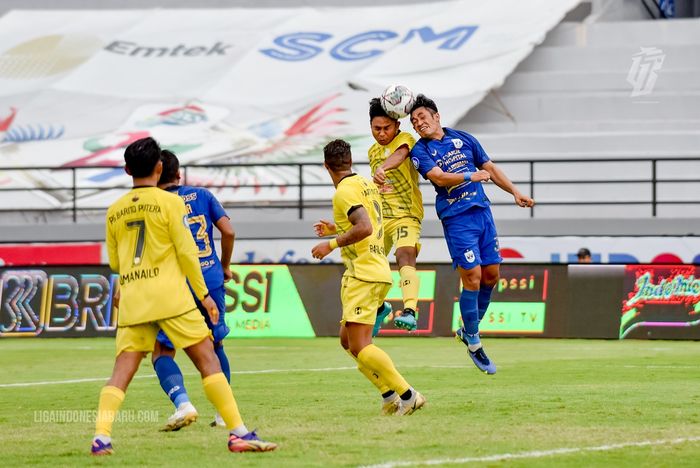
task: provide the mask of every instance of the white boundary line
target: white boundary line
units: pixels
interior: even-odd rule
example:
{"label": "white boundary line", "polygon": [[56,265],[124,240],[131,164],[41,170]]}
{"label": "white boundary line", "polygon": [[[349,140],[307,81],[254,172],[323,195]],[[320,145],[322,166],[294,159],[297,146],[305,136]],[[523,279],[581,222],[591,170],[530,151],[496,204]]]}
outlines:
{"label": "white boundary line", "polygon": [[[29,382],[12,383],[0,384],[0,388],[19,387],[28,387],[48,385],[53,385],[79,383],[105,381],[109,380],[109,376],[105,377],[73,379],[49,381]],[[269,369],[253,370],[233,371],[231,375],[254,374],[287,373],[304,372],[315,372],[338,371],[356,369],[356,367],[339,367],[335,368],[319,368],[297,369]],[[134,379],[138,379],[156,377],[156,374],[143,374],[134,376]],[[199,373],[184,373],[185,376],[199,375]]]}
{"label": "white boundary line", "polygon": [[493,462],[523,459],[534,459],[558,455],[564,455],[591,452],[600,452],[609,451],[632,447],[640,447],[664,445],[672,445],[700,441],[700,436],[696,437],[690,437],[673,439],[641,441],[612,444],[590,447],[559,448],[555,449],[524,452],[499,454],[476,457],[433,459],[418,461],[395,461],[372,465],[365,465],[359,468],[389,468],[428,465],[432,466],[436,465],[459,464],[478,462]]}
{"label": "white boundary line", "polygon": [[[285,373],[310,372],[322,372],[335,371],[356,370],[357,366],[348,366],[344,367],[310,368],[290,369],[267,369],[251,370],[233,371],[231,375],[262,374]],[[32,387],[37,386],[66,384],[107,381],[109,376],[105,377],[88,378],[46,381],[30,382],[8,383],[0,384],[0,388]],[[426,366],[400,366],[403,368],[428,368],[441,369],[468,368],[471,366],[453,366],[430,365]],[[134,379],[138,379],[156,377],[156,374],[142,374],[134,376]],[[183,375],[188,376],[199,375],[199,373],[184,373]]]}

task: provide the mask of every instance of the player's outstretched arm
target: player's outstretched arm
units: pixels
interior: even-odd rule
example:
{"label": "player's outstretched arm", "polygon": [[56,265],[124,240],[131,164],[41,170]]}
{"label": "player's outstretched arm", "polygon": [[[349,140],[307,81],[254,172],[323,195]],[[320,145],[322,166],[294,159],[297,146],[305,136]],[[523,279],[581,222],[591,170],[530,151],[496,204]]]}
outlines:
{"label": "player's outstretched arm", "polygon": [[486,181],[486,182],[490,179],[490,175],[486,170],[481,170],[474,172],[457,173],[445,172],[440,167],[435,166],[426,173],[426,178],[427,178],[436,185],[442,187],[447,187],[459,185],[467,181],[477,182]]}
{"label": "player's outstretched arm", "polygon": [[224,277],[224,281],[227,282],[232,279],[233,276],[230,268],[235,239],[235,232],[228,216],[223,216],[215,222],[216,228],[221,232],[221,256],[220,258],[223,269]]}
{"label": "player's outstretched arm", "polygon": [[353,208],[348,218],[352,225],[348,231],[329,241],[325,241],[318,244],[312,249],[312,256],[318,259],[322,259],[329,254],[337,247],[341,247],[353,244],[371,235],[373,231],[371,222],[367,212],[363,206],[358,206]]}
{"label": "player's outstretched arm", "polygon": [[521,193],[500,168],[496,164],[491,161],[488,161],[482,165],[483,170],[488,171],[491,176],[491,180],[501,189],[513,195],[516,205],[523,207],[532,207],[535,203],[534,199]]}
{"label": "player's outstretched arm", "polygon": [[410,153],[410,150],[407,144],[403,144],[386,159],[384,163],[379,166],[373,175],[373,182],[378,185],[384,185],[386,178],[385,170],[386,171],[398,168],[406,159]]}
{"label": "player's outstretched arm", "polygon": [[314,230],[318,238],[319,237],[324,237],[337,234],[337,230],[336,226],[333,222],[326,220],[322,219],[313,225]]}

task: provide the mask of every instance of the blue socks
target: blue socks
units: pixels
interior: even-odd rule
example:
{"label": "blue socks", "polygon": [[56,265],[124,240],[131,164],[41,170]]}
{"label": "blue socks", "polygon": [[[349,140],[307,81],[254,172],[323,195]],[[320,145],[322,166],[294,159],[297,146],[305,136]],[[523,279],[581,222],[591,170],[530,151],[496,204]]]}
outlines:
{"label": "blue socks", "polygon": [[[159,356],[153,364],[161,386],[163,390],[171,400],[176,408],[182,404],[190,401],[184,384],[184,379],[180,369],[174,359],[169,356]],[[215,352],[219,360],[222,371],[230,383],[230,365],[222,343],[217,343],[214,347]]]}
{"label": "blue socks", "polygon": [[480,343],[480,340],[478,332],[479,322],[479,318],[478,301],[479,291],[474,291],[463,289],[461,293],[459,301],[462,320],[464,325],[465,335],[467,341],[469,345],[476,345]]}
{"label": "blue socks", "polygon": [[190,401],[185,388],[183,376],[179,368],[174,359],[169,356],[160,356],[153,364],[155,370],[160,382],[161,387],[171,400],[177,409],[179,405]]}
{"label": "blue socks", "polygon": [[478,318],[480,322],[485,314],[490,303],[492,293],[493,289],[493,286],[489,287],[482,284],[478,293]]}
{"label": "blue socks", "polygon": [[219,342],[214,344],[214,349],[217,356],[219,360],[221,369],[229,383],[231,379],[230,366],[226,353],[225,354],[223,343]]}

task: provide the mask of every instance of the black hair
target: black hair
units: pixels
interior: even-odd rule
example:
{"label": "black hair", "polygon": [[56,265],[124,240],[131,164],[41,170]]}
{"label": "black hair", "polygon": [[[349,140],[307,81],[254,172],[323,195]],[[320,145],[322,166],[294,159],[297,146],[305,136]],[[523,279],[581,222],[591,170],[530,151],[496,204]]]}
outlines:
{"label": "black hair", "polygon": [[439,111],[436,104],[433,100],[422,94],[417,94],[414,104],[410,110],[409,114],[412,114],[414,110],[419,109],[417,108],[423,107],[427,108],[433,115]]}
{"label": "black hair", "polygon": [[351,145],[342,139],[337,139],[328,143],[324,148],[324,161],[331,171],[336,172],[343,170],[348,170],[352,167]]}
{"label": "black hair", "polygon": [[160,178],[158,182],[159,185],[165,184],[177,181],[178,177],[179,165],[179,161],[176,155],[172,152],[168,150],[161,150],[161,159],[163,163],[163,169]]}
{"label": "black hair", "polygon": [[161,157],[161,150],[157,142],[152,137],[146,137],[138,140],[132,143],[125,148],[124,158],[127,168],[131,176],[137,178],[150,176],[153,172],[157,164]]}
{"label": "black hair", "polygon": [[591,253],[589,249],[584,247],[583,247],[577,252],[577,256],[578,258],[589,257],[591,256]]}
{"label": "black hair", "polygon": [[384,117],[388,118],[392,120],[396,120],[389,116],[381,105],[380,98],[372,98],[369,102],[369,109],[370,123],[373,118],[378,117]]}

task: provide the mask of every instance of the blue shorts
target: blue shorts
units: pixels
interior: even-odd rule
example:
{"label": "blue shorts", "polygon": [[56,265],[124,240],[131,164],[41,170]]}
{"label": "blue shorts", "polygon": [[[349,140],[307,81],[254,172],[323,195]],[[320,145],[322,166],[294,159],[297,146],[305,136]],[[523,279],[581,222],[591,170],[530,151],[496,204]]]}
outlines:
{"label": "blue shorts", "polygon": [[441,220],[443,225],[444,233],[447,244],[453,263],[453,268],[461,267],[468,270],[480,265],[500,264],[503,260],[499,252],[498,238],[495,225],[490,208],[473,207],[466,211]]}
{"label": "blue shorts", "polygon": [[[198,299],[194,297],[195,302],[202,315],[203,315],[207,326],[212,332],[214,342],[217,343],[224,339],[228,335],[230,330],[225,321],[225,290],[223,286],[209,290],[209,294],[215,302],[219,311],[219,320],[215,327],[212,323],[206,310]],[[175,349],[175,347],[165,333],[161,329],[157,335],[157,341],[168,348]]]}

